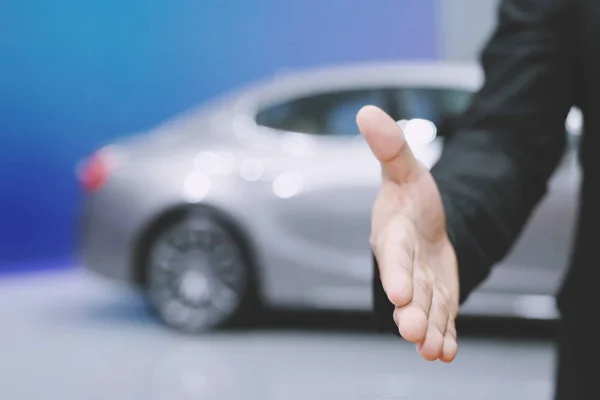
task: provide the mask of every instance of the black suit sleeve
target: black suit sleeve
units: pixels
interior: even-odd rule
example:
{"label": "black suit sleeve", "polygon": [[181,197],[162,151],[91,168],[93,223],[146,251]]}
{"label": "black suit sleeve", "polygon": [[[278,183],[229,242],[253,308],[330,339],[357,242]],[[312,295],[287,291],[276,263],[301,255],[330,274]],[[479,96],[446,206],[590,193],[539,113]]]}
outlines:
{"label": "black suit sleeve", "polygon": [[[545,193],[548,180],[559,163],[565,147],[565,119],[573,103],[573,68],[575,47],[572,38],[571,15],[567,0],[504,0],[500,5],[498,26],[482,53],[481,58],[485,79],[483,87],[476,93],[468,110],[461,118],[456,132],[446,140],[441,158],[431,170],[440,190],[447,219],[447,229],[457,254],[460,279],[460,302],[464,302],[472,290],[480,284],[489,274],[491,267],[506,255],[518,236],[532,211]],[[385,329],[390,326],[392,308],[383,291],[375,262],[374,291],[374,306],[379,326]]]}

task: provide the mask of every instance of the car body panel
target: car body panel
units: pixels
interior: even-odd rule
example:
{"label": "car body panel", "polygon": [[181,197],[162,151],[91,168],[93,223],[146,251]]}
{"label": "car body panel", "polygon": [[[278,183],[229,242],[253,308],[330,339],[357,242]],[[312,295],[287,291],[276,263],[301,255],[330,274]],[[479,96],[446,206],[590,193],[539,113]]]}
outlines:
{"label": "car body panel", "polygon": [[[361,136],[330,136],[278,130],[257,125],[255,117],[260,110],[289,99],[350,89],[422,87],[475,91],[483,81],[480,69],[471,65],[439,63],[386,63],[334,67],[276,77],[264,83],[248,87],[189,112],[149,132],[119,141],[107,147],[115,161],[108,181],[98,192],[87,194],[82,217],[82,260],[86,267],[113,279],[132,282],[138,281],[135,262],[140,241],[158,218],[176,207],[199,204],[214,208],[226,215],[245,235],[254,257],[263,299],[270,305],[315,308],[369,309],[371,305],[371,253],[369,248],[370,212],[380,181],[379,166]],[[576,139],[572,143],[551,184],[548,195],[536,211],[523,235],[508,257],[494,269],[491,277],[471,297],[461,311],[466,314],[522,316],[532,318],[555,318],[553,295],[566,268],[574,218],[579,174],[575,155]],[[438,138],[432,143],[415,147],[414,152],[428,167],[434,164],[442,149],[443,139]]]}

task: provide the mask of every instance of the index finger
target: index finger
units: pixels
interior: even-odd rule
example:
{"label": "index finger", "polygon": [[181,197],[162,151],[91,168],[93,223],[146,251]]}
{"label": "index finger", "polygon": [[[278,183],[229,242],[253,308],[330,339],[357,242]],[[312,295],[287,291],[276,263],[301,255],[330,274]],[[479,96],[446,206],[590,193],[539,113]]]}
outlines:
{"label": "index finger", "polygon": [[373,249],[378,265],[381,280],[383,288],[390,302],[397,307],[402,307],[412,302],[413,292],[414,241],[414,240],[409,228],[403,224],[396,221],[391,221],[387,226],[384,232],[381,233],[374,244]]}

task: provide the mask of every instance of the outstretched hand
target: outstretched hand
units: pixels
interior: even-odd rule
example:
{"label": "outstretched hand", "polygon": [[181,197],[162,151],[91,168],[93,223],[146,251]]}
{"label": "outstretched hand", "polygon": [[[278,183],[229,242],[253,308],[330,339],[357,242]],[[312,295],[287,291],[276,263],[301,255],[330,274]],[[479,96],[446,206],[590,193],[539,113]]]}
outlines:
{"label": "outstretched hand", "polygon": [[457,351],[455,321],[459,304],[459,287],[457,262],[454,250],[446,232],[445,217],[440,194],[433,178],[428,169],[414,157],[401,129],[392,118],[379,108],[365,105],[357,114],[357,125],[382,167],[382,184],[372,212],[371,245],[379,266],[382,283],[389,300],[395,307],[393,318],[402,336],[408,341],[415,343],[419,354],[426,360],[450,362],[455,358]]}

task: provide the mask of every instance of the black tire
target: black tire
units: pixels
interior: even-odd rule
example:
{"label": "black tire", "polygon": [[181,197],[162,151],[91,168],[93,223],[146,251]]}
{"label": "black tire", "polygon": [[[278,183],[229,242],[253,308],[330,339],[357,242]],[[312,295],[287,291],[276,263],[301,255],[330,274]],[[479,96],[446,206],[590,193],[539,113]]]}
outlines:
{"label": "black tire", "polygon": [[250,254],[238,231],[222,217],[212,210],[202,207],[193,207],[172,212],[153,229],[146,243],[142,263],[144,285],[151,305],[161,319],[169,326],[177,330],[188,333],[201,333],[246,322],[249,313],[253,313],[248,306],[257,304],[255,277]]}

